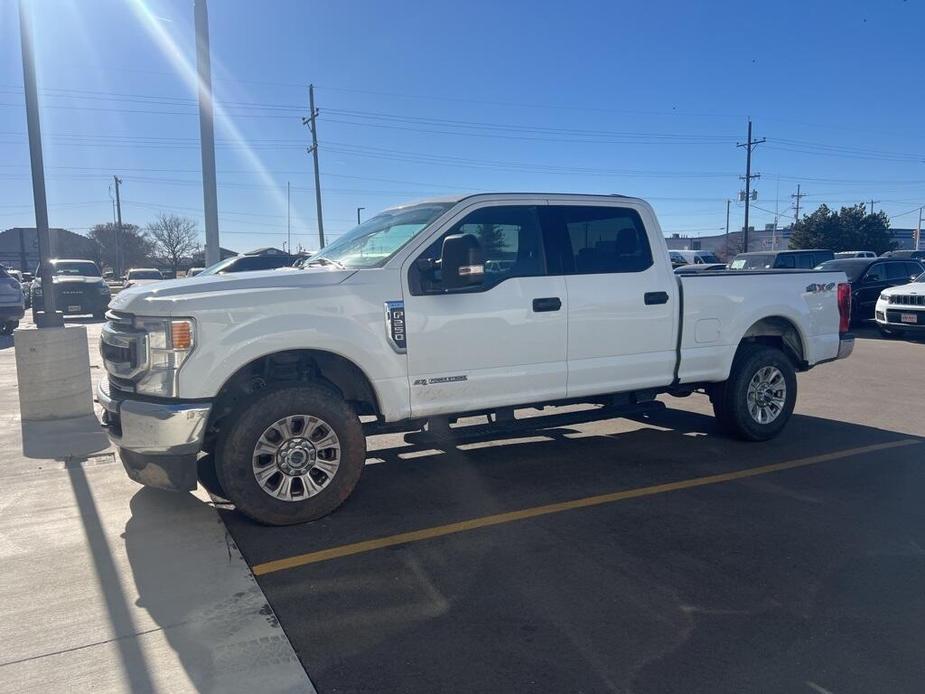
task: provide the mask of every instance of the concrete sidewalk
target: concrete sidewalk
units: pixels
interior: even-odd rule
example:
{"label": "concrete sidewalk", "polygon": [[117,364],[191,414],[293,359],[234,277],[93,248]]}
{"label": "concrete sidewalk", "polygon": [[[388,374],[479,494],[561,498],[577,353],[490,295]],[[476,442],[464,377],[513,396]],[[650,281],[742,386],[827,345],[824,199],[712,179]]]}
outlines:
{"label": "concrete sidewalk", "polygon": [[[12,339],[0,338],[0,512],[0,692],[105,691],[314,692],[312,686],[281,627],[205,493],[177,494],[142,488],[128,479],[118,460],[92,422],[77,422],[66,437],[49,437],[47,428],[21,428]],[[93,382],[101,375],[95,343],[100,324],[89,324]],[[75,446],[96,453],[74,457]]]}

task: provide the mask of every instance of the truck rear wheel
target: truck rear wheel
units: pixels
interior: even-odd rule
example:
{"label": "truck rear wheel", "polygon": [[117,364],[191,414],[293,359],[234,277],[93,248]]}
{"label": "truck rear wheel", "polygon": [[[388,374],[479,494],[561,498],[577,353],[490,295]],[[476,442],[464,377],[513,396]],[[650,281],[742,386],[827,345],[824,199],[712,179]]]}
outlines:
{"label": "truck rear wheel", "polygon": [[224,426],[216,448],[216,473],[227,498],[244,514],[259,522],[271,525],[289,525],[315,520],[335,510],[350,494],[359,480],[365,462],[366,444],[359,418],[349,405],[333,391],[320,384],[307,384],[302,386],[264,391]]}
{"label": "truck rear wheel", "polygon": [[794,366],[788,357],[779,349],[756,343],[746,343],[741,345],[734,360],[728,380],[716,386],[711,396],[715,416],[724,429],[738,438],[754,441],[763,441],[775,437],[787,424],[795,406],[797,391],[797,384]]}

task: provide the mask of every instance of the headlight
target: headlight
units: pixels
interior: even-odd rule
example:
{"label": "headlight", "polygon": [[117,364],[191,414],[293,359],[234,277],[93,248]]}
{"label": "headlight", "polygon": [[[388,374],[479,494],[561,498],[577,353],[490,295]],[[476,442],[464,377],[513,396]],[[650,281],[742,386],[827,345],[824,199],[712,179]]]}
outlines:
{"label": "headlight", "polygon": [[108,295],[110,294],[110,290],[108,286],[104,283],[99,286],[98,287],[99,293],[102,295]]}
{"label": "headlight", "polygon": [[882,293],[879,296],[879,300],[886,302],[888,302],[889,298],[888,294]]}
{"label": "headlight", "polygon": [[148,356],[148,368],[136,384],[136,390],[140,393],[164,397],[176,397],[178,393],[178,376],[180,368],[191,352],[194,346],[195,322],[191,319],[160,319],[136,317],[134,326],[147,334]]}

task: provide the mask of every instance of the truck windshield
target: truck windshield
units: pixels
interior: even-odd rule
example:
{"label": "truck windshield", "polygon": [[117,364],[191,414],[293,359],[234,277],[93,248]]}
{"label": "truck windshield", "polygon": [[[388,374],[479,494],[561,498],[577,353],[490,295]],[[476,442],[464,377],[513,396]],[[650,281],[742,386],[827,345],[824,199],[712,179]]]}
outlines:
{"label": "truck windshield", "polygon": [[385,211],[373,217],[347,232],[305,263],[303,267],[330,264],[353,269],[380,267],[429,224],[451,207],[452,203],[425,203],[418,205]]}
{"label": "truck windshield", "polygon": [[63,261],[65,262],[57,262],[53,264],[53,275],[83,276],[90,277],[100,277],[100,272],[95,263],[91,262]]}

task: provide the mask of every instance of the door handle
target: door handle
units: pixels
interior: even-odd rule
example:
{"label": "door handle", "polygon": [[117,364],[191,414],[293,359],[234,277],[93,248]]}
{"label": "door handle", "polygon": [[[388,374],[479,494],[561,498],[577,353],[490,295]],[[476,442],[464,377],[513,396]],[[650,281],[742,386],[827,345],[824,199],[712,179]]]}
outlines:
{"label": "door handle", "polygon": [[644,301],[646,305],[651,305],[664,304],[668,302],[669,296],[667,292],[661,291],[655,292],[646,292],[644,295]]}
{"label": "door handle", "polygon": [[559,297],[547,297],[545,298],[537,298],[533,300],[532,307],[534,312],[551,312],[560,310],[562,303]]}

